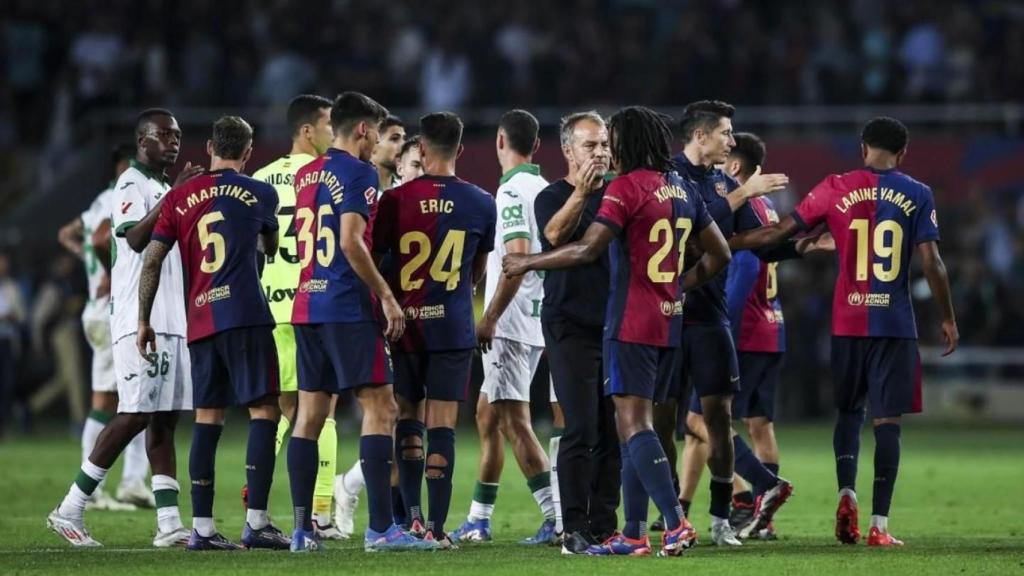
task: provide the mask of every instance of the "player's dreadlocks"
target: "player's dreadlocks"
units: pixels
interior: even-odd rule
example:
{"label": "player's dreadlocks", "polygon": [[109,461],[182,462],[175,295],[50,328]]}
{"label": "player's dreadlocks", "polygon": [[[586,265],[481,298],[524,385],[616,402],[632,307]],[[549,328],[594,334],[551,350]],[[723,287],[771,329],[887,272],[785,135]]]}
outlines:
{"label": "player's dreadlocks", "polygon": [[624,174],[640,168],[645,168],[661,172],[673,171],[673,164],[671,160],[671,146],[672,134],[667,122],[668,117],[648,108],[640,106],[632,106],[620,109],[609,120],[610,145],[613,158],[617,160],[617,166],[620,174]]}

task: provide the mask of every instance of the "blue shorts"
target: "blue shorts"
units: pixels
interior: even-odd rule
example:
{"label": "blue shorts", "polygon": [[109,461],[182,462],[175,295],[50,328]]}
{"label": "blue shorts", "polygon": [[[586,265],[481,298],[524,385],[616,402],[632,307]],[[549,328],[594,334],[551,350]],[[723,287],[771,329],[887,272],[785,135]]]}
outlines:
{"label": "blue shorts", "polygon": [[665,401],[672,383],[674,371],[677,363],[678,348],[661,347],[606,339],[603,343],[603,361],[605,372],[604,395],[626,395],[643,397],[658,403]]}
{"label": "blue shorts", "polygon": [[396,352],[395,359],[396,366],[395,393],[410,402],[415,403],[425,399],[444,401],[464,401],[467,394],[471,373],[474,350],[470,349],[423,352]]}
{"label": "blue shorts", "polygon": [[[683,327],[680,361],[681,365],[677,370],[675,381],[677,397],[682,398],[688,388],[692,391],[690,405],[690,410],[701,415],[699,397],[735,394],[740,388],[740,376],[737,357],[731,331],[727,325],[690,324]],[[688,378],[690,387],[685,386]]]}
{"label": "blue shorts", "polygon": [[851,412],[863,409],[866,400],[870,405],[870,417],[875,418],[893,417],[922,411],[922,390],[921,367],[917,340],[901,338],[851,337],[833,336],[831,358],[834,383],[835,407],[842,412]]}
{"label": "blue shorts", "polygon": [[229,329],[190,343],[188,347],[190,356],[194,407],[216,409],[248,405],[268,395],[277,396],[280,392],[278,358],[272,333],[274,326],[259,326]]}
{"label": "blue shorts", "polygon": [[374,322],[335,323],[295,325],[297,361],[298,389],[302,391],[336,393],[369,385],[391,384],[393,380],[393,369],[390,350],[379,325]]}
{"label": "blue shorts", "polygon": [[775,395],[781,372],[783,361],[783,353],[739,351],[738,356],[741,386],[732,401],[732,416],[736,419],[763,417],[770,421],[774,421]]}

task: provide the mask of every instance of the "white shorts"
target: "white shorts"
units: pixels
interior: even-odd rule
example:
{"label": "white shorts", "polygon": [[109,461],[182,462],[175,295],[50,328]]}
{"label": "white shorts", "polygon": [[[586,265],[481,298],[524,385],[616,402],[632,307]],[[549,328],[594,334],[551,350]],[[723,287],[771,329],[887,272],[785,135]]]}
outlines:
{"label": "white shorts", "polygon": [[114,368],[108,307],[109,300],[106,297],[89,302],[85,307],[82,314],[83,330],[92,351],[91,387],[94,392],[117,392],[117,383]]}
{"label": "white shorts", "polygon": [[544,349],[517,341],[497,337],[493,339],[491,349],[483,355],[483,366],[484,378],[481,392],[487,394],[489,402],[507,400],[525,402],[530,402],[530,386]]}
{"label": "white shorts", "polygon": [[118,413],[149,413],[186,410],[192,410],[192,387],[190,355],[184,337],[161,334],[156,334],[156,352],[151,361],[144,360],[136,347],[136,333],[130,333],[113,344],[113,354],[119,400]]}

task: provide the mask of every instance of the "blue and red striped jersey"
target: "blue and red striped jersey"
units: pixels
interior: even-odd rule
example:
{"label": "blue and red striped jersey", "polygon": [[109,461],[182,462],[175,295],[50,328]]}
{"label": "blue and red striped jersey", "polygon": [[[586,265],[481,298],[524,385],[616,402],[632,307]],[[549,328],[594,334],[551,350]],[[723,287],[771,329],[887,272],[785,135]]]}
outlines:
{"label": "blue and red striped jersey", "polygon": [[[738,350],[752,352],[785,352],[785,326],[781,303],[778,296],[777,262],[765,262],[750,250],[742,250],[735,253],[729,266],[726,287],[726,297],[733,336]],[[748,204],[762,225],[766,226],[780,222],[770,198],[759,197],[750,200]]]}
{"label": "blue and red striped jersey", "polygon": [[838,336],[918,338],[909,289],[909,271],[914,245],[940,239],[932,190],[928,186],[896,170],[859,169],[842,175],[831,175],[817,185],[797,207],[793,215],[802,229],[809,230],[824,222],[835,238],[839,267],[833,302],[833,334]]}
{"label": "blue and red striped jersey", "polygon": [[701,198],[687,190],[678,174],[641,169],[619,176],[607,188],[595,221],[613,229],[616,234],[609,249],[611,287],[605,323],[604,339],[664,347],[677,346],[680,342],[683,310],[680,275],[684,267],[685,244],[691,233],[698,233],[713,222]]}
{"label": "blue and red striped jersey", "polygon": [[187,294],[187,335],[189,343],[232,328],[274,324],[257,270],[258,234],[278,230],[276,214],[278,205],[277,193],[272,186],[225,168],[200,175],[169,191],[163,205],[151,239],[172,245],[179,241]]}
{"label": "blue and red striped jersey", "polygon": [[341,220],[344,213],[357,213],[368,222],[364,238],[371,250],[372,225],[376,208],[378,177],[373,166],[341,150],[331,148],[323,155],[303,166],[295,175],[296,202],[294,226],[301,270],[292,315],[292,324],[349,323],[375,321],[378,317],[376,300],[369,288],[356,274],[341,249]]}
{"label": "blue and red striped jersey", "polygon": [[407,317],[405,333],[395,348],[401,351],[432,351],[466,349],[476,347],[472,291],[473,262],[477,255],[493,251],[497,216],[495,200],[488,192],[458,178],[426,175],[384,193],[374,228],[374,243],[376,251],[387,256],[389,263],[387,272],[388,281]]}

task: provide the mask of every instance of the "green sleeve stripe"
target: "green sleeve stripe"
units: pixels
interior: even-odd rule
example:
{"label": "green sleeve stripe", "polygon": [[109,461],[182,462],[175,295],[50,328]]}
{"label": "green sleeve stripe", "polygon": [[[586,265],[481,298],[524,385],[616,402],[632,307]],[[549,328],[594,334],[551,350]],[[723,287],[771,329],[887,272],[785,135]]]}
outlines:
{"label": "green sleeve stripe", "polygon": [[114,234],[118,237],[124,237],[127,230],[136,225],[139,221],[128,221],[124,222],[117,227]]}
{"label": "green sleeve stripe", "polygon": [[503,242],[507,242],[514,239],[522,238],[527,239],[531,239],[530,233],[526,232],[513,232],[503,236]]}

